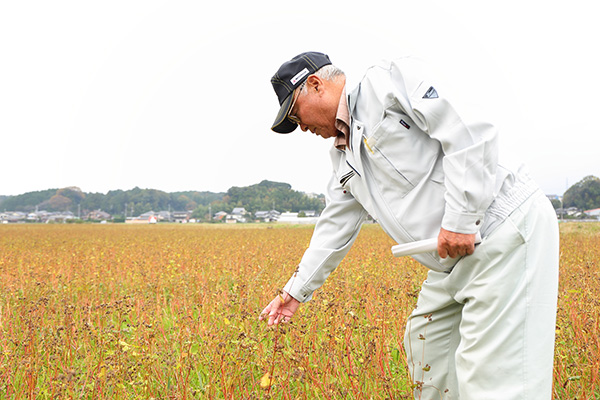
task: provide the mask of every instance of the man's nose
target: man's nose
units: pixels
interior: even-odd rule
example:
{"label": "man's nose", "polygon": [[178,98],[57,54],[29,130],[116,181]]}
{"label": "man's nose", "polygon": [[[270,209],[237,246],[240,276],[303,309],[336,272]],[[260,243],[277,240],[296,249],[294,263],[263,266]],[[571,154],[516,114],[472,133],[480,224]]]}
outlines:
{"label": "man's nose", "polygon": [[306,132],[308,130],[308,126],[303,124],[300,124],[300,127],[303,132]]}

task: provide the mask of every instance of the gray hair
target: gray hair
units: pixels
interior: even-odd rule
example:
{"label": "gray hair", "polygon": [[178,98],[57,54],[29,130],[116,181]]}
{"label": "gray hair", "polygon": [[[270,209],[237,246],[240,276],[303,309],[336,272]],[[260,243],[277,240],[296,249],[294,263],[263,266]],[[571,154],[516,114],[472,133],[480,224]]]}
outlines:
{"label": "gray hair", "polygon": [[[333,65],[329,64],[329,65],[324,66],[318,70],[313,74],[320,78],[324,80],[330,81],[334,81],[342,77],[346,75],[342,70],[337,67]],[[301,90],[299,94],[305,94],[307,91],[306,85],[304,83]]]}

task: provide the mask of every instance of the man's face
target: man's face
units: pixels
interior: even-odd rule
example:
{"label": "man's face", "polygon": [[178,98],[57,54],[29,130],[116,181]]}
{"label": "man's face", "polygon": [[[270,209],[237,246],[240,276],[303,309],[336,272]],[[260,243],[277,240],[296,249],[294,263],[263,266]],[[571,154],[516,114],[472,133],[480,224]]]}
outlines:
{"label": "man's face", "polygon": [[308,78],[306,84],[306,92],[299,93],[295,103],[289,115],[297,117],[300,120],[299,125],[302,131],[310,131],[315,134],[324,138],[337,137],[337,130],[335,126],[336,115],[339,102],[339,97],[336,99],[333,91],[328,83],[313,75]]}

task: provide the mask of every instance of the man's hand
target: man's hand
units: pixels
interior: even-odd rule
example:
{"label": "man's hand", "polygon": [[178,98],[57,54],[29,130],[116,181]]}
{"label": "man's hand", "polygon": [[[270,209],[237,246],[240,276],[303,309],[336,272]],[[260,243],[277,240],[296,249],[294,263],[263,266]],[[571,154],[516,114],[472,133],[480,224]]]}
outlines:
{"label": "man's hand", "polygon": [[438,253],[441,258],[445,258],[449,255],[452,259],[461,256],[469,255],[474,252],[475,246],[474,246],[476,234],[462,234],[449,231],[441,228],[438,238]]}
{"label": "man's hand", "polygon": [[289,322],[301,303],[295,299],[285,291],[275,297],[265,308],[261,313],[259,317],[260,321],[267,319],[268,326],[282,322]]}

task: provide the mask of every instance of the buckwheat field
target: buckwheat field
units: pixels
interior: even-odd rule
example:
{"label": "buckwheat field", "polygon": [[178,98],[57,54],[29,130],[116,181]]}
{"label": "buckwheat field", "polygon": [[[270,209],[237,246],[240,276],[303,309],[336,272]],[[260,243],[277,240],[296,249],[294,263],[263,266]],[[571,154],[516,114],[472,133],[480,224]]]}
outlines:
{"label": "buckwheat field", "polygon": [[[253,225],[64,225],[0,225],[0,399],[409,399],[412,390],[402,343],[406,318],[413,307],[426,270],[409,258],[395,259],[389,251],[393,243],[377,225],[365,225],[350,253],[310,302],[302,306],[291,323],[270,328],[257,320],[260,312],[292,275],[310,239],[313,226]],[[561,227],[561,273],[554,374],[554,399],[600,399],[600,325],[600,223],[563,223]],[[428,372],[425,367],[416,380],[426,380]]]}

